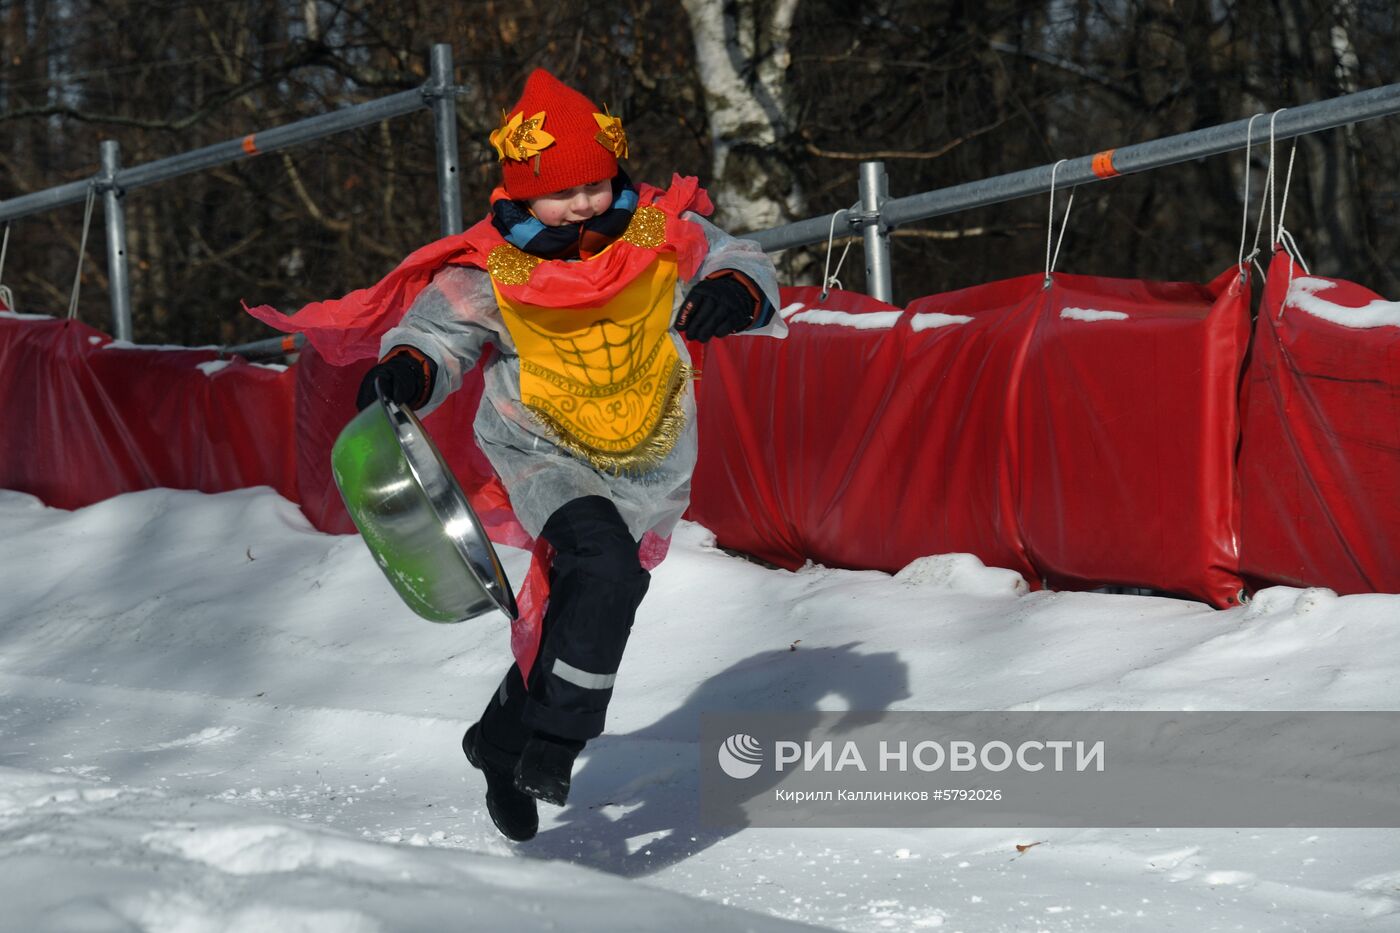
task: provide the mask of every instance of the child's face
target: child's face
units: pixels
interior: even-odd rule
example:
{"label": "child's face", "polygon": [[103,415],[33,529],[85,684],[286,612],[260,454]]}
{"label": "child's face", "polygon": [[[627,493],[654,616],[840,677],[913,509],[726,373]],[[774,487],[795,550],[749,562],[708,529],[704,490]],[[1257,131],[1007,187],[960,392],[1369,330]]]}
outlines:
{"label": "child's face", "polygon": [[546,225],[553,227],[587,220],[608,210],[612,203],[612,180],[609,178],[555,192],[525,201],[536,218]]}

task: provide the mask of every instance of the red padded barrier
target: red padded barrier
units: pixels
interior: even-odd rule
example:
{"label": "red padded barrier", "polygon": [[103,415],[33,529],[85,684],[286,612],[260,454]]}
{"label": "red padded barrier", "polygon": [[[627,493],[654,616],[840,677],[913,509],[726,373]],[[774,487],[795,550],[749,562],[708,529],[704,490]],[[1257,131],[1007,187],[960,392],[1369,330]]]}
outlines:
{"label": "red padded barrier", "polygon": [[1244,436],[1239,458],[1244,508],[1243,569],[1251,583],[1327,586],[1341,593],[1400,592],[1400,303],[1388,302],[1359,284],[1305,274],[1281,251],[1272,260],[1257,322],[1244,396]]}
{"label": "red padded barrier", "polygon": [[1034,566],[1053,589],[1086,589],[1108,584],[1148,586],[1201,599],[1219,607],[1238,604],[1242,589],[1239,568],[1240,503],[1234,461],[1240,430],[1236,393],[1249,337],[1250,288],[1233,266],[1207,286],[1056,274],[1041,303],[1017,387],[1016,498],[1019,527]]}
{"label": "red padded barrier", "polygon": [[356,413],[354,404],[358,386],[364,374],[376,362],[370,358],[343,367],[330,364],[308,343],[300,354],[295,370],[296,451],[295,466],[296,498],[305,514],[318,529],[333,533],[354,533],[355,529],[336,488],[331,470],[330,455],[333,444],[340,432]]}
{"label": "red padded barrier", "polygon": [[906,560],[924,554],[963,552],[975,554],[988,565],[1014,569],[1038,589],[1040,577],[1030,558],[1017,519],[1016,387],[1043,294],[1043,276],[1028,275],[916,300],[909,305],[907,362],[899,392],[910,394],[914,409],[903,416],[900,434],[916,439],[895,494],[905,524],[916,522],[929,529],[905,550]]}
{"label": "red padded barrier", "polygon": [[293,498],[292,405],[293,373],[249,364],[241,360],[219,362],[211,350],[165,350],[116,347],[108,336],[77,321],[40,320],[0,317],[0,400],[5,451],[0,457],[0,487],[32,493],[54,507],[77,508],[122,493],[160,486],[212,492],[266,484]]}
{"label": "red padded barrier", "polygon": [[[1064,589],[1115,584],[1150,586],[1226,605],[1238,598],[1238,492],[1232,463],[1239,429],[1235,392],[1248,335],[1248,292],[1232,270],[1207,286],[1057,275],[1052,289],[1036,274],[916,300],[904,314],[864,296],[834,292],[820,307],[791,315],[789,340],[731,339],[709,345],[701,385],[701,451],[690,515],[715,531],[720,542],[790,568],[809,558],[827,564],[894,571],[921,555],[962,551]],[[784,289],[787,308],[818,305],[818,289]]]}
{"label": "red padded barrier", "polygon": [[[925,554],[965,551],[1063,589],[1115,583],[1174,591],[1226,606],[1238,591],[1240,563],[1251,584],[1327,585],[1342,593],[1400,590],[1400,307],[1352,283],[1302,275],[1280,254],[1270,272],[1245,383],[1239,490],[1231,462],[1242,424],[1235,403],[1249,299],[1231,271],[1207,286],[1058,275],[1048,291],[1036,274],[918,300],[903,312],[862,295],[803,288],[782,291],[792,335],[786,342],[740,336],[698,347],[701,450],[690,515],[715,530],[721,542],[791,568],[806,561],[892,571]],[[368,363],[334,368],[310,351],[288,372],[217,360],[213,351],[112,348],[110,338],[78,322],[27,319],[0,315],[0,487],[27,491],[66,509],[153,485],[214,491],[266,484],[293,498],[324,531],[351,531],[329,471],[329,447],[353,411],[354,392]],[[524,542],[470,429],[482,384],[479,370],[426,424],[499,542]]]}
{"label": "red padded barrier", "polygon": [[[716,531],[722,543],[784,567],[798,567],[807,559],[838,565],[851,565],[852,548],[868,547],[870,516],[877,515],[882,526],[890,516],[886,510],[858,513],[843,498],[858,472],[879,464],[859,461],[858,454],[874,442],[867,432],[883,430],[878,420],[867,417],[893,385],[883,377],[898,368],[901,346],[890,338],[889,324],[875,330],[807,322],[801,312],[789,318],[790,337],[785,342],[757,337],[735,337],[711,342],[696,360],[702,371],[698,388],[700,449],[689,516]],[[872,324],[899,317],[900,310],[863,295],[837,291],[819,306],[828,312],[867,318]],[[784,306],[817,305],[819,288],[794,288],[781,291]],[[877,556],[867,553],[865,566],[881,567]]]}
{"label": "red padded barrier", "polygon": [[[913,315],[860,294],[833,291],[824,302],[817,287],[782,290],[791,335],[785,342],[741,337],[710,344],[704,366],[700,397],[701,448],[690,515],[715,531],[721,542],[782,566],[795,568],[809,558],[829,565],[897,570],[919,555],[963,550],[1035,578],[1016,537],[1007,478],[998,462],[1004,433],[1006,376],[1016,355],[1015,325],[1039,288],[1039,280],[1028,277],[925,300]],[[953,326],[928,327],[950,306],[987,313]]]}

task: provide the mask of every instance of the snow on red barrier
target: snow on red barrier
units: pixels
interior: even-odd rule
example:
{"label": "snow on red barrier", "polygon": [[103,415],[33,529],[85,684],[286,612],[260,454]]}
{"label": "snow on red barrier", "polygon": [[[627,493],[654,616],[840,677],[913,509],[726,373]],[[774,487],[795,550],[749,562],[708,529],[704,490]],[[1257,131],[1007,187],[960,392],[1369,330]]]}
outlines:
{"label": "snow on red barrier", "polygon": [[144,348],[121,344],[81,322],[9,314],[0,316],[0,419],[5,437],[0,459],[0,487],[31,493],[50,505],[73,509],[126,492],[156,487],[217,491],[268,484],[290,498],[294,492],[291,450],[293,373],[236,360],[222,361],[212,349]]}
{"label": "snow on red barrier", "polygon": [[1400,592],[1400,306],[1355,283],[1305,274],[1283,251],[1273,258],[1256,324],[1254,346],[1242,399],[1244,434],[1239,460],[1243,495],[1243,570],[1252,583],[1326,586],[1341,593]]}

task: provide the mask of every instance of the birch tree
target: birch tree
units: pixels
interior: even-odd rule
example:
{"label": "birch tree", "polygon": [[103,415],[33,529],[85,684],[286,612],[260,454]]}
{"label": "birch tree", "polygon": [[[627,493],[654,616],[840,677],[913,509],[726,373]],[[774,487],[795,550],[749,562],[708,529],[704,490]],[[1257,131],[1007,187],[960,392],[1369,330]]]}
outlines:
{"label": "birch tree", "polygon": [[703,92],[712,150],[712,175],[718,221],[736,231],[759,231],[805,215],[805,198],[792,168],[790,153],[794,131],[786,79],[791,60],[789,46],[798,0],[682,0],[695,43],[695,64]]}

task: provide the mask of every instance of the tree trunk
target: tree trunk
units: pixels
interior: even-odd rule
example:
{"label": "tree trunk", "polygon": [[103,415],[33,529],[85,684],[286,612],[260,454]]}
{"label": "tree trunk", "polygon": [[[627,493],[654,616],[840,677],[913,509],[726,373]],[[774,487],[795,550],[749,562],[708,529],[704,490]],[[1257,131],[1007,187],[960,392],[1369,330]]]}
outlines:
{"label": "tree trunk", "polygon": [[718,223],[734,231],[755,231],[804,216],[805,198],[790,164],[793,130],[785,80],[789,62],[789,38],[798,0],[762,3],[757,0],[683,0],[696,47],[696,68],[703,88],[712,149],[712,183]]}

